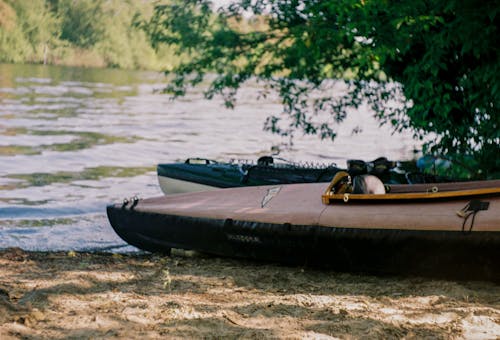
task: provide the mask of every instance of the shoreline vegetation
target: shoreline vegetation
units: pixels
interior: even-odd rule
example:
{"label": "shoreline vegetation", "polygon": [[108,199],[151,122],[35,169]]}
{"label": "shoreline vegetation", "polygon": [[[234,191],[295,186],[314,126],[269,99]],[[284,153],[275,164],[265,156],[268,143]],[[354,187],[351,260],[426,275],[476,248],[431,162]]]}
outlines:
{"label": "shoreline vegetation", "polygon": [[16,248],[0,250],[0,339],[29,338],[171,338],[324,338],[328,337],[397,339],[427,338],[440,339],[471,338],[493,339],[500,336],[500,286],[487,282],[468,282],[433,280],[429,278],[361,275],[203,256],[199,254],[179,251],[168,257],[151,254],[117,254],[77,252],[29,252]]}
{"label": "shoreline vegetation", "polygon": [[147,1],[93,0],[80,0],[76,2],[71,0],[0,0],[0,63],[31,64],[42,64],[62,66],[133,69],[158,71],[171,68],[179,57],[175,56],[172,46],[162,45],[155,49],[151,45],[144,31],[134,23],[137,18],[146,18],[152,14],[155,3]]}

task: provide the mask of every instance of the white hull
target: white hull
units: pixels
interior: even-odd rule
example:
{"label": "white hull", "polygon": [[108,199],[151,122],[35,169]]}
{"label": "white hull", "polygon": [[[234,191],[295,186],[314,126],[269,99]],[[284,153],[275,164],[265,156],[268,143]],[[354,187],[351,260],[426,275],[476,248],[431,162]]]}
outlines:
{"label": "white hull", "polygon": [[164,194],[168,195],[173,194],[180,193],[197,192],[215,190],[220,188],[215,187],[187,181],[162,176],[158,176],[159,184]]}

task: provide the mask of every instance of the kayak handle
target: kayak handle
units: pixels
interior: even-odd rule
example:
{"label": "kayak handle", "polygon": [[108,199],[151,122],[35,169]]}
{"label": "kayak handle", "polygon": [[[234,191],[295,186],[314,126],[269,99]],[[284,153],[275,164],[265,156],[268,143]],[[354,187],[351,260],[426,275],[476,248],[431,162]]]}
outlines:
{"label": "kayak handle", "polygon": [[333,178],[327,188],[325,192],[322,196],[322,200],[324,204],[330,204],[330,196],[337,194],[343,195],[343,199],[346,204],[349,200],[349,195],[352,190],[352,182],[351,177],[348,172],[344,171],[338,171]]}
{"label": "kayak handle", "polygon": [[217,162],[213,160],[202,158],[187,158],[185,162],[185,164],[204,164],[208,165],[209,164],[216,164]]}

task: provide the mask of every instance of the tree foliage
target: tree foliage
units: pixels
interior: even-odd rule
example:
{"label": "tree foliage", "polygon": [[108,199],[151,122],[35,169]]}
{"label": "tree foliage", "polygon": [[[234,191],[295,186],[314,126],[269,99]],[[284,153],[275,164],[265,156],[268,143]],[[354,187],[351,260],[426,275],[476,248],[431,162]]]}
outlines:
{"label": "tree foliage", "polygon": [[0,54],[4,61],[9,61],[18,62],[24,59],[28,53],[29,45],[24,37],[21,29],[17,24],[18,19],[15,10],[7,3],[2,0],[0,0]]}
{"label": "tree foliage", "polygon": [[1,58],[7,61],[12,61],[16,62],[32,58],[35,54],[43,54],[43,45],[52,41],[52,37],[57,35],[57,27],[58,21],[56,17],[52,16],[49,9],[46,5],[44,0],[34,0],[29,3],[22,1],[0,0],[0,15],[7,19],[4,25],[0,24],[0,44]]}
{"label": "tree foliage", "polygon": [[105,14],[103,9],[104,1],[100,0],[94,1],[83,1],[59,0],[57,3],[57,13],[62,18],[61,33],[60,37],[64,40],[70,41],[78,47],[87,48],[96,44],[100,39],[106,29],[104,20]]}
{"label": "tree foliage", "polygon": [[169,53],[155,51],[150,45],[144,32],[133,24],[136,15],[148,17],[154,8],[151,3],[138,0],[0,0],[0,62],[43,62],[68,65],[99,66],[106,66],[126,68],[160,68],[169,63],[158,61]]}
{"label": "tree foliage", "polygon": [[188,86],[199,84],[208,74],[216,74],[205,94],[208,99],[221,94],[229,107],[233,105],[237,89],[251,77],[255,77],[280,94],[284,109],[282,114],[268,118],[266,128],[287,136],[300,129],[308,134],[318,134],[323,138],[335,138],[336,125],[345,118],[349,110],[367,102],[382,124],[392,124],[397,131],[411,130],[416,138],[427,139],[424,152],[443,155],[470,170],[468,177],[498,177],[500,168],[499,106],[500,102],[499,17],[499,0],[482,1],[464,0],[437,1],[383,0],[239,0],[215,12],[209,0],[188,0],[157,6],[153,16],[143,26],[154,44],[175,44],[180,46],[179,52],[190,56],[170,72],[174,77],[167,90],[177,96],[184,94]]}

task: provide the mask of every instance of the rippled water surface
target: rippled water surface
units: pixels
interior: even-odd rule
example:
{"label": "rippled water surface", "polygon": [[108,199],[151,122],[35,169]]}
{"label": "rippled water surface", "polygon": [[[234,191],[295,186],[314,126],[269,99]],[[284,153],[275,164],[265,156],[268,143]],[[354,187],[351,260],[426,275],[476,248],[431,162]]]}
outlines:
{"label": "rippled water surface", "polygon": [[[227,161],[233,158],[254,159],[279,148],[281,157],[296,161],[318,161],[343,166],[349,157],[370,160],[383,155],[391,159],[409,159],[416,144],[409,136],[391,135],[389,128],[380,128],[367,111],[353,112],[346,123],[339,128],[336,143],[322,142],[315,137],[303,137],[297,134],[292,148],[284,146],[286,141],[261,129],[267,114],[280,112],[280,102],[271,96],[264,99],[258,97],[260,86],[250,84],[241,91],[236,109],[226,110],[219,101],[205,101],[200,90],[193,91],[188,97],[175,101],[157,92],[165,81],[159,73],[147,72],[0,64],[0,248],[17,246],[27,250],[131,250],[112,231],[105,214],[106,204],[136,195],[143,197],[161,195],[154,169],[157,163],[181,161],[188,157],[201,157]],[[356,135],[351,134],[354,127],[359,127],[364,131]]]}

